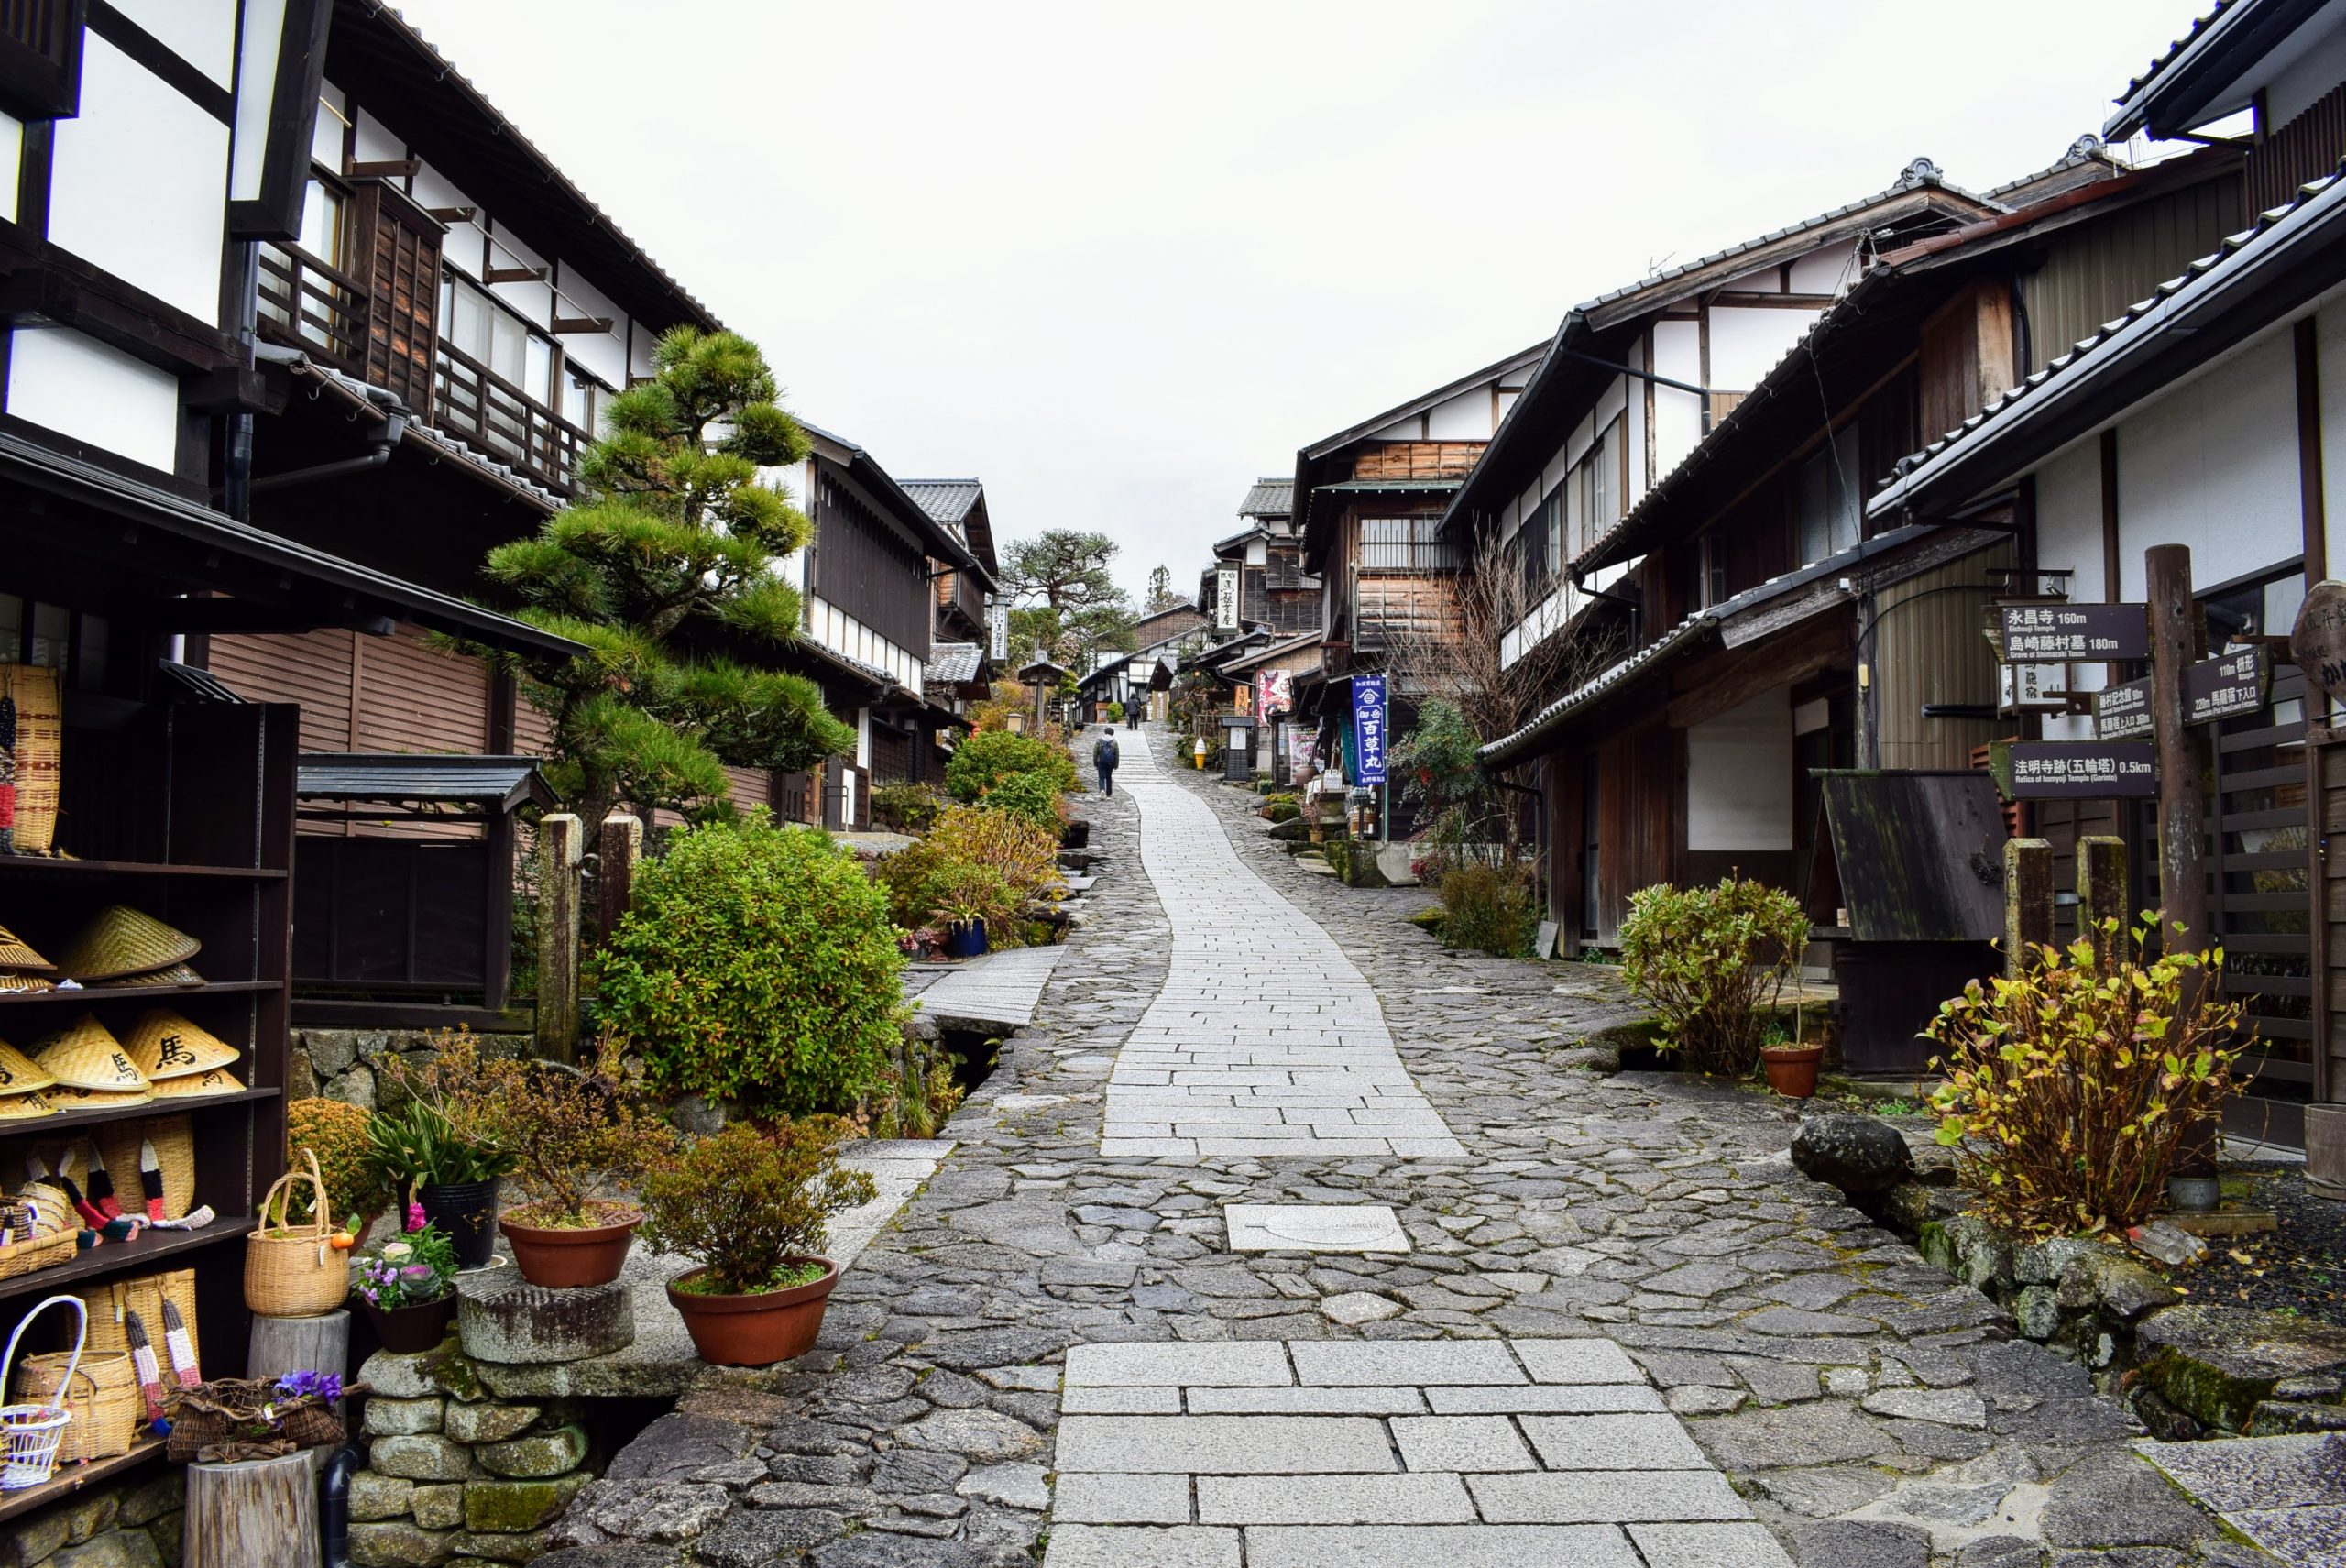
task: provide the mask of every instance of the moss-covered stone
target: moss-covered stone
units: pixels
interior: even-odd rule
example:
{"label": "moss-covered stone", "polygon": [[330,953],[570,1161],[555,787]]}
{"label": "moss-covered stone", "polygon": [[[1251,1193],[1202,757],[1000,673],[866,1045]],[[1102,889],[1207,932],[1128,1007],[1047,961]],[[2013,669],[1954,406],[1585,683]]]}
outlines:
{"label": "moss-covered stone", "polygon": [[451,1532],[425,1531],[408,1522],[353,1523],[349,1531],[350,1560],[355,1568],[428,1568],[447,1562],[453,1554]]}
{"label": "moss-covered stone", "polygon": [[350,1516],[354,1521],[375,1522],[408,1517],[411,1512],[416,1484],[411,1480],[388,1475],[371,1469],[360,1471],[352,1477],[348,1497]]}
{"label": "moss-covered stone", "polygon": [[542,1530],[522,1533],[503,1535],[468,1532],[462,1532],[455,1538],[454,1546],[460,1557],[495,1562],[523,1563],[532,1561],[548,1551],[551,1531]]}
{"label": "moss-covered stone", "polygon": [[471,1450],[438,1435],[421,1434],[383,1437],[373,1442],[368,1459],[376,1472],[418,1481],[461,1481],[473,1472]]}
{"label": "moss-covered stone", "polygon": [[378,1396],[367,1400],[363,1428],[367,1436],[416,1435],[441,1431],[445,1401],[440,1398],[400,1398]]}
{"label": "moss-covered stone", "polygon": [[464,1486],[454,1482],[416,1486],[411,1498],[411,1516],[420,1527],[432,1530],[453,1530],[464,1521]]}
{"label": "moss-covered stone", "polygon": [[1438,934],[1443,924],[1445,911],[1438,905],[1430,905],[1407,917],[1409,923],[1422,929]]}
{"label": "moss-covered stone", "polygon": [[589,1478],[576,1474],[553,1480],[475,1481],[465,1487],[464,1510],[465,1526],[469,1531],[490,1534],[517,1534],[536,1530],[558,1518],[575,1495]]}
{"label": "moss-covered stone", "polygon": [[2253,1310],[2193,1304],[2168,1307],[2146,1316],[2137,1329],[2137,1349],[2143,1378],[2178,1409],[2205,1424],[2230,1432],[2245,1431],[2257,1409],[2284,1380],[2346,1369],[2346,1328]]}
{"label": "moss-covered stone", "polygon": [[518,1436],[536,1422],[542,1411],[537,1405],[478,1404],[452,1406],[447,1409],[443,1431],[455,1441],[470,1443],[498,1442]]}
{"label": "moss-covered stone", "polygon": [[566,1474],[583,1462],[588,1446],[586,1434],[581,1427],[571,1425],[500,1442],[483,1445],[475,1450],[475,1456],[483,1468],[497,1475],[512,1478],[544,1478]]}
{"label": "moss-covered stone", "polygon": [[165,1514],[181,1508],[184,1497],[184,1470],[173,1467],[148,1481],[122,1492],[119,1519],[127,1526],[147,1526]]}

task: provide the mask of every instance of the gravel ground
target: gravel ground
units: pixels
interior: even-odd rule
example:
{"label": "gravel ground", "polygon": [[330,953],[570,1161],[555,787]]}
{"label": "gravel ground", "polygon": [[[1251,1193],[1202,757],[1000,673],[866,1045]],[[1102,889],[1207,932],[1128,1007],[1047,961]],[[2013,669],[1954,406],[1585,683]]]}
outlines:
{"label": "gravel ground", "polygon": [[[2211,1239],[2209,1258],[2197,1267],[2176,1272],[2176,1278],[2198,1299],[2214,1304],[2244,1305],[2346,1324],[2346,1203],[2313,1196],[2307,1189],[2301,1165],[2263,1162],[2226,1168],[2225,1198],[2274,1212],[2280,1223],[2277,1232],[2261,1235]],[[2249,1179],[2244,1191],[2237,1179]]]}

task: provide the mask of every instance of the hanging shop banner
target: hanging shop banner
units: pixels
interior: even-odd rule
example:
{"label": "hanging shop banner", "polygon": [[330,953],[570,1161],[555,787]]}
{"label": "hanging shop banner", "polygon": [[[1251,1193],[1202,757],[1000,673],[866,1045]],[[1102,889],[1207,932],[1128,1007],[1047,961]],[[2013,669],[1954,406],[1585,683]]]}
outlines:
{"label": "hanging shop banner", "polygon": [[1363,785],[1382,785],[1386,781],[1386,754],[1388,737],[1386,679],[1381,673],[1351,677],[1353,784]]}
{"label": "hanging shop banner", "polygon": [[2010,604],[2000,607],[2002,658],[2011,663],[2057,661],[2119,661],[2149,657],[2149,643],[2146,606],[2121,604]]}
{"label": "hanging shop banner", "polygon": [[2093,695],[2095,734],[2101,740],[2134,740],[2149,737],[2153,731],[2150,680],[2146,677],[2108,686]]}
{"label": "hanging shop banner", "polygon": [[997,598],[990,600],[987,609],[990,660],[998,665],[1007,661],[1008,655],[1008,635],[1007,627],[1009,606],[1006,599]]}
{"label": "hanging shop banner", "polygon": [[2016,742],[1991,752],[2006,798],[2023,799],[2150,797],[2156,793],[2153,746],[2138,741]]}
{"label": "hanging shop banner", "polygon": [[1240,625],[1240,570],[1235,565],[1217,569],[1216,585],[1216,626],[1218,630],[1235,630]]}
{"label": "hanging shop banner", "polygon": [[2271,663],[2269,649],[2262,644],[2238,650],[2186,667],[2182,684],[2186,723],[2198,724],[2255,712],[2264,706],[2270,684]]}
{"label": "hanging shop banner", "polygon": [[1257,711],[1266,716],[1292,710],[1292,671],[1266,670],[1256,671]]}

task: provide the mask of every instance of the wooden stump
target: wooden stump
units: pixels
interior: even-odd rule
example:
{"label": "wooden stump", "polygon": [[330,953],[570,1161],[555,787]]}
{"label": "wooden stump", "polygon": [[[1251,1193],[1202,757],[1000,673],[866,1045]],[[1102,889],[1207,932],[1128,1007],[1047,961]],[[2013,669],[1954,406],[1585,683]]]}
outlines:
{"label": "wooden stump", "polygon": [[187,1468],[182,1568],[321,1568],[321,1546],[316,1471],[310,1453],[298,1453],[273,1459],[229,1464],[192,1463]]}
{"label": "wooden stump", "polygon": [[[296,1371],[329,1372],[348,1380],[350,1314],[345,1309],[309,1318],[253,1317],[248,1342],[247,1376],[254,1378],[276,1378]],[[347,1422],[345,1401],[336,1400],[333,1408],[337,1417]]]}

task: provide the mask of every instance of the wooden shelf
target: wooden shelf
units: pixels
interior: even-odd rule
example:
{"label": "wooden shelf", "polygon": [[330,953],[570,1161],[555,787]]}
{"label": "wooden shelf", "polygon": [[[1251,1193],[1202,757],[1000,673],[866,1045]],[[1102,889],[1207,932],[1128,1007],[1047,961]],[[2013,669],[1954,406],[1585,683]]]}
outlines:
{"label": "wooden shelf", "polygon": [[103,860],[88,860],[25,855],[0,855],[0,873],[141,876],[267,880],[286,880],[290,872],[282,869]]}
{"label": "wooden shelf", "polygon": [[75,1129],[126,1119],[139,1119],[280,1098],[283,1091],[272,1087],[200,1096],[159,1098],[136,1105],[62,1112],[46,1117],[0,1122],[0,1141],[49,1137]]}
{"label": "wooden shelf", "polygon": [[51,1480],[39,1486],[11,1492],[0,1492],[0,1521],[21,1514],[163,1456],[165,1442],[161,1437],[147,1436],[139,1438],[131,1449],[120,1455],[77,1464],[61,1464]]}
{"label": "wooden shelf", "polygon": [[87,986],[77,989],[33,992],[0,992],[0,1013],[17,1007],[77,1003],[86,1006],[117,1000],[140,1000],[151,1003],[210,995],[274,992],[283,989],[284,982],[273,981],[205,982],[201,985]]}
{"label": "wooden shelf", "polygon": [[253,1216],[217,1219],[203,1231],[149,1231],[132,1242],[107,1242],[77,1255],[72,1262],[43,1268],[0,1281],[0,1300],[30,1296],[76,1292],[78,1287],[110,1275],[151,1270],[184,1255],[242,1239],[256,1227]]}

